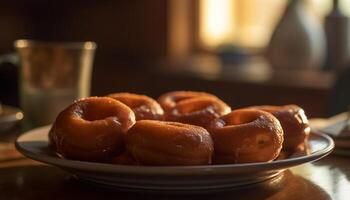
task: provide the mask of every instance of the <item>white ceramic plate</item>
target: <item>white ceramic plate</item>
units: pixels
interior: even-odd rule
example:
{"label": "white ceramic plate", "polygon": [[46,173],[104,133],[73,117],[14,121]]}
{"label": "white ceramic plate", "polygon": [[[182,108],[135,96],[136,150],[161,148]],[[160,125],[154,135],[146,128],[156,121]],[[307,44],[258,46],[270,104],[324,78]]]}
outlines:
{"label": "white ceramic plate", "polygon": [[220,165],[194,166],[171,166],[167,167],[151,166],[137,166],[117,165],[70,160],[57,157],[48,147],[48,133],[49,127],[47,126],[26,132],[17,139],[16,144],[17,149],[23,154],[29,158],[59,167],[74,174],[82,180],[102,186],[128,190],[157,191],[206,191],[226,189],[264,181],[276,176],[285,169],[305,163],[317,160],[329,154],[334,147],[334,142],[329,136],[319,133],[312,133],[309,141],[310,149],[310,155],[303,156],[263,163],[234,164]]}

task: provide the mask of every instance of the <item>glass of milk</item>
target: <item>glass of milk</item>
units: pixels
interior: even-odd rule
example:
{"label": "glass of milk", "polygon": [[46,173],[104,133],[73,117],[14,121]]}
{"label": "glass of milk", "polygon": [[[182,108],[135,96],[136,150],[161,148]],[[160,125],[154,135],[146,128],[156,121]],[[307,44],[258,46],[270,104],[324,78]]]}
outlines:
{"label": "glass of milk", "polygon": [[20,59],[20,81],[19,85],[20,97],[20,104],[24,114],[24,129],[28,129],[49,124],[53,122],[58,114],[62,110],[77,99],[89,96],[90,90],[91,74],[96,44],[93,42],[47,42],[28,40],[16,40],[14,45]]}

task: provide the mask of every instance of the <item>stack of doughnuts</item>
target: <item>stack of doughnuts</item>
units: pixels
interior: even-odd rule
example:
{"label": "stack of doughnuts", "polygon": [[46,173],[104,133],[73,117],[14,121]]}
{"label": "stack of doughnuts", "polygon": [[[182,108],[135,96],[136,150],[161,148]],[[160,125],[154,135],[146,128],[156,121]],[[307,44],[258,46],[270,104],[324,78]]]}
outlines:
{"label": "stack of doughnuts", "polygon": [[183,91],[174,91],[162,95],[156,100],[144,95],[129,93],[115,93],[102,97],[91,97],[78,100],[69,106],[58,115],[49,133],[50,146],[58,155],[68,159],[129,165],[147,165],[168,166],[191,165],[226,164],[261,162],[270,162],[278,158],[283,151],[295,151],[304,145],[310,131],[304,111],[296,105],[278,106],[257,106],[233,110],[224,102],[215,95],[203,92]]}

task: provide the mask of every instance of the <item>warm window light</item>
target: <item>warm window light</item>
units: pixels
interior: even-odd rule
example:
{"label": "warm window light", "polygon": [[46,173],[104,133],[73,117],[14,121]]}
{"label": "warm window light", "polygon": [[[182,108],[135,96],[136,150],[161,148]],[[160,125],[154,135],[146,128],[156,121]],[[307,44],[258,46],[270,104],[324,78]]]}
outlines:
{"label": "warm window light", "polygon": [[[199,35],[201,47],[212,49],[223,43],[231,43],[243,47],[264,48],[268,44],[271,34],[275,27],[283,12],[288,0],[246,0],[242,1],[236,0],[199,0]],[[308,7],[313,14],[322,21],[324,17],[329,11],[331,7],[331,1],[321,0],[310,0],[305,2]],[[340,2],[341,10],[346,14],[350,15],[350,0],[341,0]]]}
{"label": "warm window light", "polygon": [[206,48],[214,48],[223,43],[232,43],[239,46],[252,47],[261,47],[265,46],[276,22],[281,13],[286,2],[286,0],[247,0],[243,1],[227,0],[199,0],[200,4],[200,18],[199,37],[202,46]]}
{"label": "warm window light", "polygon": [[200,3],[200,39],[206,46],[213,47],[217,46],[219,44],[232,41],[233,37],[234,23],[234,17],[233,15],[234,5],[232,0],[201,0]]}

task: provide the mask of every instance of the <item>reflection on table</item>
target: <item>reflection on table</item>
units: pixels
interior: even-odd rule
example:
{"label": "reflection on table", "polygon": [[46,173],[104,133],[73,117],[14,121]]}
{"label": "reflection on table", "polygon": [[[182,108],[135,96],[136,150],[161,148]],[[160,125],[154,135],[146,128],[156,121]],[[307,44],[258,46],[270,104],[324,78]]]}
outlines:
{"label": "reflection on table", "polygon": [[283,199],[316,199],[320,200],[327,199],[346,199],[350,196],[350,191],[348,190],[350,173],[349,165],[350,160],[346,158],[332,156],[319,161],[292,168],[286,171],[279,176],[265,182],[225,191],[220,191],[216,193],[200,194],[164,193],[159,194],[151,193],[142,193],[131,191],[124,191],[113,189],[102,188],[83,182],[66,172],[55,167],[40,164],[34,161],[27,159],[0,163],[0,190],[1,196],[5,199],[50,199],[54,197],[58,199],[125,199],[218,199],[222,200],[229,199],[268,199],[272,200]]}

